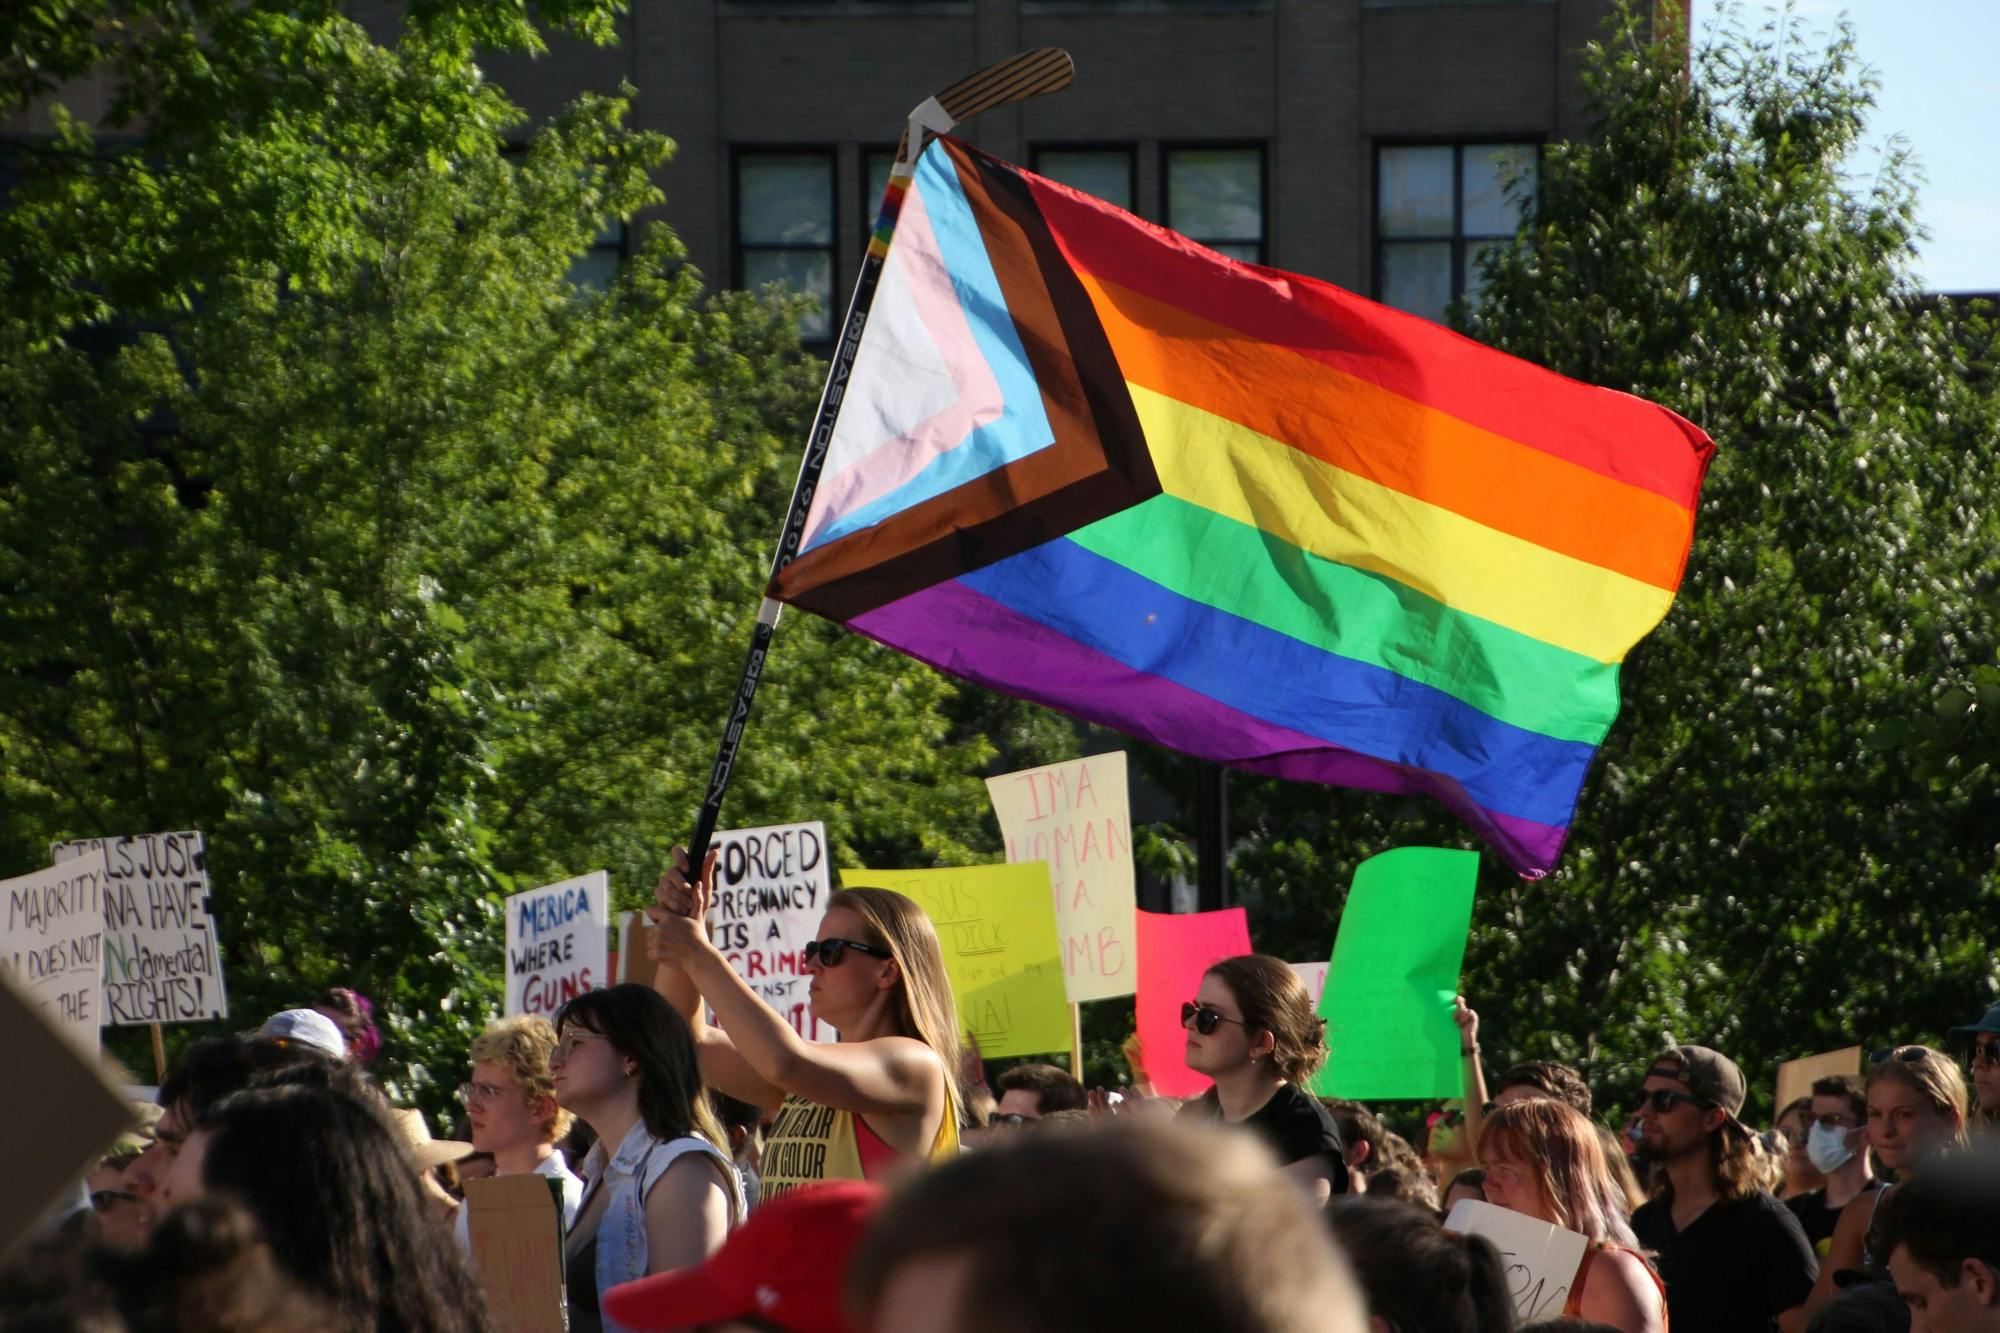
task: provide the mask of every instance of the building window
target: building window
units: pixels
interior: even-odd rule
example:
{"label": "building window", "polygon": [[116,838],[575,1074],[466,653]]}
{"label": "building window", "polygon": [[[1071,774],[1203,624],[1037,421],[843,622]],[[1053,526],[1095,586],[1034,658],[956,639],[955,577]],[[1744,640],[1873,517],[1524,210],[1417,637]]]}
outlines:
{"label": "building window", "polygon": [[1265,221],[1264,149],[1260,146],[1201,145],[1164,149],[1163,190],[1167,227],[1230,257],[1261,264],[1265,256]]}
{"label": "building window", "polygon": [[612,218],[598,234],[591,247],[573,262],[569,276],[572,283],[602,291],[610,288],[628,252],[628,227],[624,222]]}
{"label": "building window", "polygon": [[798,332],[804,342],[824,342],[832,337],[836,199],[834,154],[829,150],[743,151],[735,155],[735,286],[754,291],[774,282],[817,299],[819,308],[801,318]]}
{"label": "building window", "polygon": [[[1381,146],[1377,153],[1376,226],[1377,245],[1376,292],[1382,302],[1442,323],[1453,299],[1476,299],[1479,290],[1478,258],[1487,248],[1509,242],[1515,235],[1524,201],[1534,198],[1539,147],[1531,143]],[[1519,173],[1520,188],[1510,194],[1508,180]]]}
{"label": "building window", "polygon": [[1035,148],[1031,155],[1031,167],[1037,174],[1108,202],[1128,211],[1134,211],[1136,165],[1134,150],[1129,146],[1064,146]]}

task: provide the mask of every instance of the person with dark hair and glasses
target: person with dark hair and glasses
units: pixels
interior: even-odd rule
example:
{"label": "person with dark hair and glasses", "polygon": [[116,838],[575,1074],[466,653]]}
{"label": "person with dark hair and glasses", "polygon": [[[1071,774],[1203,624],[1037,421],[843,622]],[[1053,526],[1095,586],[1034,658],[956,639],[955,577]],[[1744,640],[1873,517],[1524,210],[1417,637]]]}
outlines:
{"label": "person with dark hair and glasses", "polygon": [[1708,1333],[1765,1333],[1773,1319],[1804,1302],[1818,1273],[1818,1263],[1797,1218],[1760,1185],[1753,1133],[1737,1119],[1747,1092],[1742,1073],[1733,1061],[1710,1048],[1684,1044],[1657,1055],[1646,1073],[1640,1101],[1640,1152],[1655,1165],[1654,1197],[1633,1214],[1630,1225],[1642,1247],[1657,1254],[1656,1265],[1666,1284],[1671,1326]]}
{"label": "person with dark hair and glasses", "polygon": [[630,983],[580,994],[563,1005],[554,1018],[557,1040],[548,1062],[556,1103],[590,1125],[598,1139],[583,1163],[584,1194],[565,1247],[570,1329],[577,1333],[620,1327],[602,1312],[601,1296],[613,1287],[653,1274],[698,1264],[719,1248],[729,1231],[748,1211],[726,1138],[706,1097],[693,1035],[680,1015],[653,989]]}
{"label": "person with dark hair and glasses", "polygon": [[999,1099],[989,1123],[995,1126],[1020,1126],[1061,1110],[1084,1110],[1088,1104],[1088,1095],[1082,1084],[1065,1070],[1046,1063],[1024,1063],[1005,1070],[996,1081]]}
{"label": "person with dark hair and glasses", "polygon": [[1220,961],[1205,973],[1195,997],[1181,1006],[1188,1068],[1213,1080],[1211,1089],[1183,1107],[1177,1119],[1239,1125],[1257,1135],[1318,1204],[1348,1191],[1348,1172],[1341,1135],[1333,1116],[1305,1087],[1326,1056],[1324,1021],[1315,1016],[1310,995],[1288,962],[1254,953]]}
{"label": "person with dark hair and glasses", "polygon": [[1867,1100],[1860,1076],[1836,1075],[1814,1080],[1807,1100],[1808,1124],[1805,1133],[1805,1150],[1814,1168],[1822,1174],[1825,1184],[1814,1191],[1784,1200],[1804,1226],[1808,1239],[1825,1262],[1839,1219],[1848,1205],[1882,1186],[1873,1174],[1867,1139]]}

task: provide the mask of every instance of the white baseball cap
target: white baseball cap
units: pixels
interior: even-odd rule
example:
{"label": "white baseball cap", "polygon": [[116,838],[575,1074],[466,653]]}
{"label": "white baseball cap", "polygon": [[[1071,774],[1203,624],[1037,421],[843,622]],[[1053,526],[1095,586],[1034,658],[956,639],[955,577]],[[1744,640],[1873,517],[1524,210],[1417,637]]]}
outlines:
{"label": "white baseball cap", "polygon": [[314,1009],[296,1008],[279,1012],[267,1019],[258,1032],[258,1036],[283,1040],[315,1048],[338,1060],[344,1060],[347,1055],[345,1039],[334,1022]]}

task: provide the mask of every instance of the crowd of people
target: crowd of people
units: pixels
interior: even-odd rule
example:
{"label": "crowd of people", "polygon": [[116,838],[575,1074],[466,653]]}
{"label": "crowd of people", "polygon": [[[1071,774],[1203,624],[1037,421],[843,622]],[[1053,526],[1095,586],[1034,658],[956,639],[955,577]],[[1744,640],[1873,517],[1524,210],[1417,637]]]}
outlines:
{"label": "crowd of people", "polygon": [[[1540,1330],[2000,1333],[2000,1005],[1946,1036],[1948,1049],[1909,1044],[1878,1053],[1864,1075],[1820,1078],[1762,1134],[1743,1122],[1747,1082],[1731,1058],[1704,1045],[1672,1045],[1649,1063],[1635,1104],[1607,1116],[1575,1069],[1544,1059],[1513,1065],[1488,1086],[1474,1008],[1456,1005],[1467,1096],[1430,1113],[1413,1145],[1366,1105],[1310,1092],[1327,1043],[1310,994],[1287,963],[1256,954],[1215,963],[1182,1007],[1186,1065],[1211,1085],[1186,1102],[1150,1095],[1136,1048],[1133,1087],[1105,1094],[1052,1064],[1015,1064],[992,1081],[962,1047],[935,927],[909,898],[877,888],[837,891],[805,956],[810,1011],[841,1039],[805,1041],[737,976],[703,930],[711,883],[680,858],[660,883],[649,945],[658,979],[579,994],[554,1016],[497,1019],[473,1043],[456,1138],[433,1139],[420,1113],[394,1105],[367,1069],[377,1041],[366,999],[344,990],[274,1016],[256,1031],[193,1041],[135,1130],[90,1175],[90,1202],[18,1247],[0,1274],[0,1328],[11,1330],[407,1330],[478,1333],[496,1328],[481,1282],[464,1182],[483,1176],[544,1176],[560,1216],[568,1328],[1010,1333],[1047,1329],[1494,1333]],[[1462,1200],[1500,1208],[1583,1236],[1583,1262],[1523,1320],[1518,1266],[1475,1229],[1446,1224]]]}

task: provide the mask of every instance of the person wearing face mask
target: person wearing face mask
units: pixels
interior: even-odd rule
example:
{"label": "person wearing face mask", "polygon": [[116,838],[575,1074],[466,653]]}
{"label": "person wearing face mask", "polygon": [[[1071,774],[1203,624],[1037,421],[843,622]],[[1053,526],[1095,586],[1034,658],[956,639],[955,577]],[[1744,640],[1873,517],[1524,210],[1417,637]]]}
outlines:
{"label": "person wearing face mask", "polygon": [[[1938,1157],[1966,1145],[1968,1088],[1955,1062],[1942,1052],[1917,1044],[1881,1051],[1865,1080],[1868,1143],[1879,1161],[1902,1182],[1933,1170]],[[1784,1333],[1802,1328],[1822,1332],[1860,1328],[1897,1330],[1909,1326],[1896,1321],[1900,1305],[1880,1298],[1887,1278],[1886,1254],[1871,1251],[1873,1214],[1896,1186],[1870,1193],[1863,1207],[1844,1209],[1836,1225],[1818,1281],[1801,1310],[1788,1311],[1779,1324]],[[1862,1314],[1864,1307],[1881,1304],[1880,1314]]]}
{"label": "person wearing face mask", "polygon": [[1881,1182],[1874,1177],[1867,1149],[1867,1101],[1859,1076],[1834,1076],[1817,1079],[1811,1087],[1805,1149],[1813,1168],[1824,1176],[1825,1182],[1819,1189],[1784,1200],[1798,1218],[1817,1254],[1825,1260],[1842,1211],[1856,1198],[1880,1188]]}

